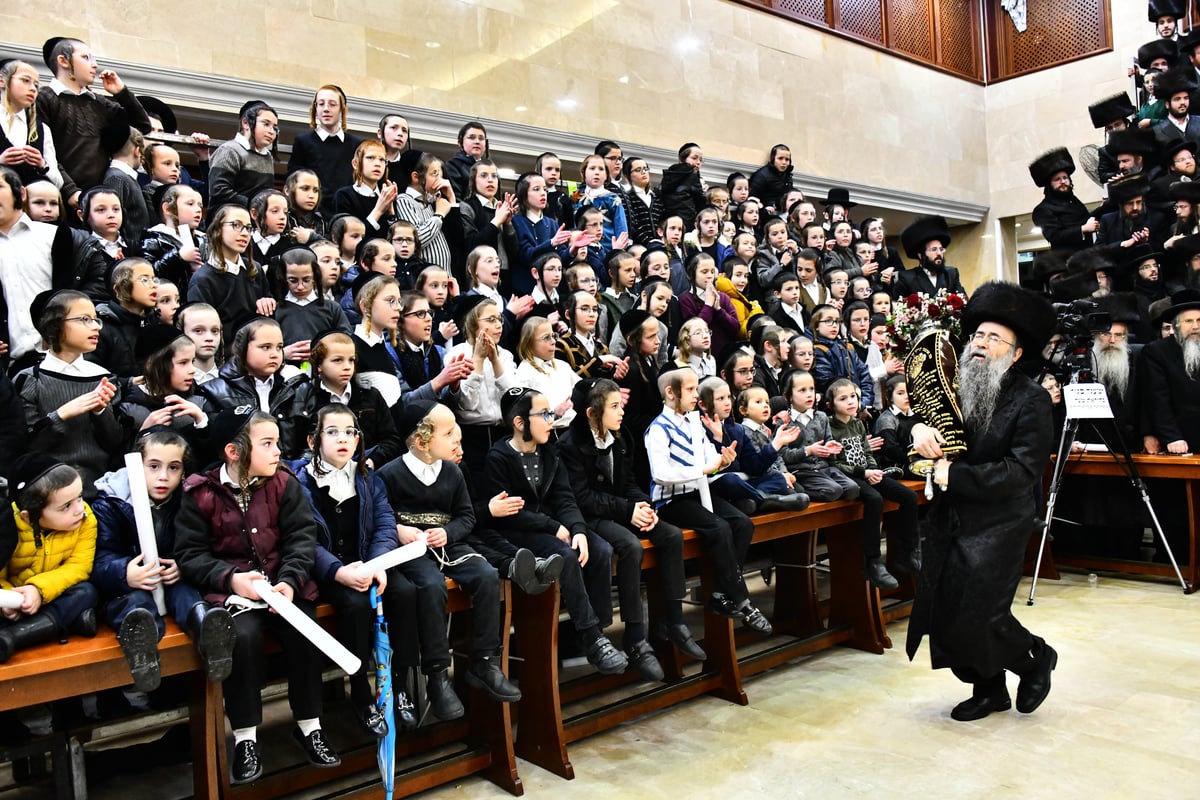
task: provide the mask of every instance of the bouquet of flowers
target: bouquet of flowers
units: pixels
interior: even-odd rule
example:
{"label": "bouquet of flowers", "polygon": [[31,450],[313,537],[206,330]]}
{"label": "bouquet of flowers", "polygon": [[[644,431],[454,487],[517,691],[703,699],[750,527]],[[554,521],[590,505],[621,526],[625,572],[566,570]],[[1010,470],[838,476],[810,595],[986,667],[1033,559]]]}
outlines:
{"label": "bouquet of flowers", "polygon": [[897,301],[892,315],[887,320],[890,352],[902,360],[906,358],[922,332],[932,328],[944,329],[955,343],[961,341],[961,315],[967,299],[962,295],[941,289],[932,297],[925,293],[913,293]]}

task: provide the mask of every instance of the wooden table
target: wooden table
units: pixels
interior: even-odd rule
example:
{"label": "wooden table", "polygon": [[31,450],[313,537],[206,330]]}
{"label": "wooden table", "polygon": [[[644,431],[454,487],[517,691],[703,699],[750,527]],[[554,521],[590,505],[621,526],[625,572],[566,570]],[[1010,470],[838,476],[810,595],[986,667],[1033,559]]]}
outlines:
{"label": "wooden table", "polygon": [[[1176,559],[1187,558],[1187,564],[1180,566],[1186,585],[1185,592],[1190,594],[1200,588],[1200,563],[1198,543],[1200,524],[1200,455],[1162,455],[1134,454],[1133,460],[1141,479],[1177,479],[1183,482],[1188,513],[1189,532],[1187,553],[1175,553]],[[1089,569],[1110,570],[1132,574],[1176,578],[1171,564],[1164,564],[1088,556],[1053,556],[1048,547],[1043,555],[1042,577],[1057,577],[1054,560],[1059,564]],[[1114,458],[1110,453],[1072,454],[1065,469],[1065,474],[1112,477],[1126,477],[1123,457]],[[1128,486],[1129,502],[1141,504],[1141,500],[1132,488]]]}

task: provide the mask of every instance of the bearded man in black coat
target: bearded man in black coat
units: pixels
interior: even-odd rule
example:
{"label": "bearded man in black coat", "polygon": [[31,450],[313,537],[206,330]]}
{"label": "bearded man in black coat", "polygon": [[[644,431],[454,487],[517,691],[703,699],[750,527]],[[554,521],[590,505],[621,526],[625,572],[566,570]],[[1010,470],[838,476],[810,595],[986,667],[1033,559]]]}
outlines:
{"label": "bearded man in black coat", "polygon": [[942,288],[952,293],[967,294],[960,280],[959,269],[945,264],[945,253],[952,239],[945,219],[941,216],[925,216],[917,219],[904,229],[901,234],[902,245],[908,257],[917,261],[917,266],[895,274],[893,285],[893,296],[900,299],[917,292],[935,296]]}
{"label": "bearded man in black coat", "polygon": [[1075,195],[1071,177],[1075,170],[1075,163],[1066,148],[1058,148],[1041,155],[1029,165],[1029,172],[1035,184],[1044,191],[1044,200],[1035,207],[1032,213],[1032,220],[1052,248],[1073,252],[1091,246],[1094,242],[1094,235],[1099,225],[1098,220]]}
{"label": "bearded man in black coat", "polygon": [[1158,318],[1173,321],[1174,336],[1156,340],[1143,348],[1139,366],[1144,379],[1143,408],[1146,429],[1144,443],[1147,452],[1156,453],[1165,451],[1175,454],[1200,452],[1200,290],[1186,289],[1171,296],[1171,307]]}
{"label": "bearded man in black coat", "polygon": [[968,450],[953,463],[943,458],[941,433],[922,423],[913,428],[915,450],[928,458],[936,458],[934,480],[942,490],[933,507],[934,532],[926,542],[926,558],[908,632],[907,653],[913,659],[923,637],[928,633],[933,668],[950,668],[960,680],[973,685],[972,696],[951,710],[953,720],[975,720],[1012,707],[1004,676],[1007,669],[1021,676],[1015,703],[1019,712],[1032,713],[1050,692],[1050,674],[1057,662],[1056,651],[1022,626],[1010,610],[1021,577],[1026,544],[1037,526],[1040,483],[1054,445],[1053,414],[1049,394],[1012,366],[1026,354],[1036,357],[1053,331],[1056,317],[1046,300],[1014,284],[991,281],[978,288],[964,310],[962,330],[967,339],[959,364],[959,392]]}

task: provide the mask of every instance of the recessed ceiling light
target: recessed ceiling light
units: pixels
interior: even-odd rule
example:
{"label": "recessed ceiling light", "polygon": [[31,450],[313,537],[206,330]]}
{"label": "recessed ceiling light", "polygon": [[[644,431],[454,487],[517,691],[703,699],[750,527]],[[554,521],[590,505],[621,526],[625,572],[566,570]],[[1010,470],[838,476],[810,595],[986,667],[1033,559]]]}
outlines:
{"label": "recessed ceiling light", "polygon": [[578,101],[573,98],[567,97],[558,99],[556,103],[559,110],[568,111],[572,110],[578,107]]}
{"label": "recessed ceiling light", "polygon": [[622,84],[628,84],[629,82],[629,76],[626,75],[619,77],[618,82]]}
{"label": "recessed ceiling light", "polygon": [[441,45],[440,42],[434,41],[428,41],[424,44],[427,48],[434,49],[440,48]]}
{"label": "recessed ceiling light", "polygon": [[523,105],[519,105],[515,107],[515,111],[519,112],[523,112],[527,110],[527,107]]}

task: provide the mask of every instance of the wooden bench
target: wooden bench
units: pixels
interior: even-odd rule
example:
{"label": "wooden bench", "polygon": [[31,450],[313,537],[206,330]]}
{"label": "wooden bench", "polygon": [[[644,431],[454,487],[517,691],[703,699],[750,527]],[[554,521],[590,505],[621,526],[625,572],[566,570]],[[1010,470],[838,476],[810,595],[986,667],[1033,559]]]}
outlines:
{"label": "wooden bench", "polygon": [[[742,679],[840,643],[879,654],[891,645],[879,592],[862,578],[861,504],[853,500],[811,504],[805,511],[754,516],[754,544],[771,543],[775,561],[773,634],[766,648],[739,658],[738,643],[764,639],[750,631],[736,632],[733,621],[705,612],[702,645],[708,657],[695,671],[685,672],[687,663],[673,647],[657,649],[667,679],[572,715],[564,715],[564,707],[641,682],[634,669],[615,676],[588,675],[560,685],[558,657],[559,601],[558,586],[539,596],[514,593],[514,617],[521,659],[513,668],[518,670],[523,697],[518,709],[517,755],[567,779],[575,776],[566,745],[653,712],[708,693],[741,705],[748,703]],[[708,597],[716,583],[700,537],[688,529],[684,533],[684,559],[699,561],[701,597]],[[829,556],[830,599],[824,604],[819,597],[815,566],[818,536],[823,534]],[[662,619],[661,581],[653,573],[646,578],[649,620]],[[892,593],[898,601],[889,610],[892,618],[902,617],[911,609],[912,581]],[[643,570],[652,573],[658,565],[653,544],[643,539]],[[923,492],[923,483],[909,482],[914,491]],[[894,504],[886,503],[884,512],[896,510]]]}
{"label": "wooden bench", "polygon": [[[355,797],[379,796],[380,784],[374,739],[341,749],[342,766],[326,771],[304,765],[275,770],[252,784],[234,787],[229,784],[229,761],[222,687],[206,680],[191,638],[169,619],[159,649],[163,677],[182,675],[186,681],[192,748],[194,798],[273,797],[335,780],[346,781],[359,772],[362,779],[338,796]],[[466,660],[458,663],[457,689],[466,700],[470,712],[463,720],[421,728],[396,738],[396,762],[445,749],[459,741],[462,747],[397,771],[395,796],[401,798],[478,772],[515,795],[524,793],[515,763],[510,706],[492,701],[484,692],[467,688],[461,676],[465,674]],[[72,638],[65,644],[50,643],[18,652],[0,668],[0,710],[8,710],[131,685],[131,676],[114,631],[103,627],[94,639]],[[452,614],[452,644],[470,640],[469,613],[470,597],[449,579],[448,609]],[[71,772],[68,741],[59,736],[53,753],[59,797],[70,796],[70,787],[84,777]],[[507,654],[511,615],[510,582],[501,580],[503,654]],[[318,620],[329,629],[335,624],[332,606],[318,605]],[[469,647],[455,647],[455,655],[469,653]]]}

